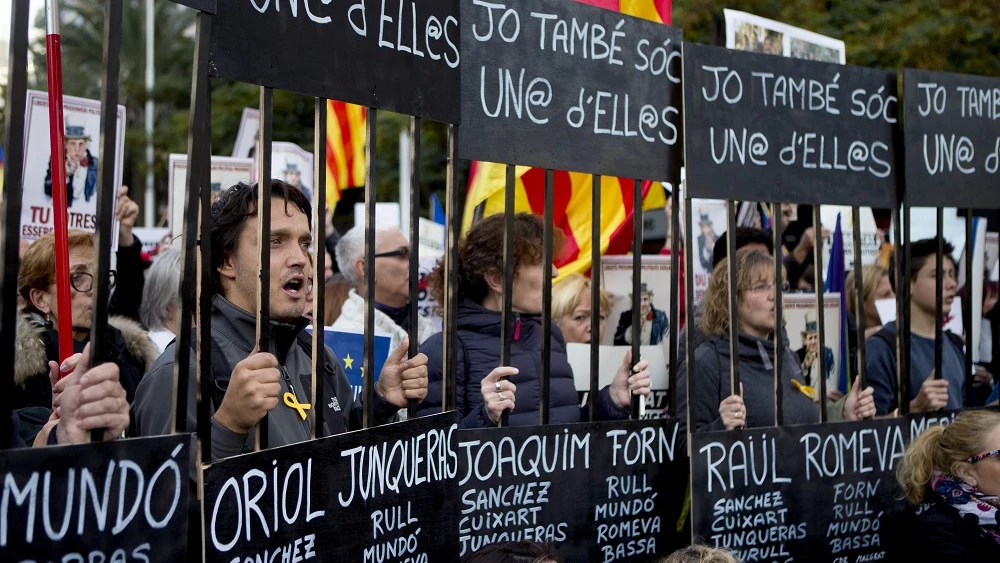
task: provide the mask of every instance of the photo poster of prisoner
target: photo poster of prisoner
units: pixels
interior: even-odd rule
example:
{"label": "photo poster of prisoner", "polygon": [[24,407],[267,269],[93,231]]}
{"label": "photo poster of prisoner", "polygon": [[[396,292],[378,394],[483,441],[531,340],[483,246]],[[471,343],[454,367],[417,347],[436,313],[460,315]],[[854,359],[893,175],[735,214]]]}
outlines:
{"label": "photo poster of prisoner", "polygon": [[986,218],[974,217],[973,222],[973,234],[971,255],[972,259],[972,279],[970,284],[966,282],[966,267],[965,263],[970,253],[966,252],[968,244],[961,254],[956,265],[958,285],[957,291],[959,295],[970,295],[971,290],[972,340],[973,363],[981,361],[981,354],[984,294],[987,271],[985,267],[986,261]]}
{"label": "photo poster of prisoner", "polygon": [[[168,186],[170,217],[168,225],[170,234],[174,238],[183,234],[184,202],[184,195],[187,190],[187,154],[170,154],[168,161]],[[250,183],[255,162],[247,158],[236,158],[220,156],[212,156],[210,177],[213,204],[221,196],[223,192],[239,182]],[[191,197],[198,197],[196,193]]]}
{"label": "photo poster of prisoner", "polygon": [[[669,378],[667,370],[668,358],[663,347],[659,345],[645,345],[640,347],[641,358],[649,362],[648,370],[651,378],[651,393],[641,408],[640,418],[646,419],[669,418]],[[567,343],[567,355],[581,407],[585,407],[589,401],[590,375],[590,343]],[[602,389],[610,384],[622,364],[629,346],[600,345],[599,350],[599,362],[598,369],[599,379],[598,388]]]}
{"label": "photo poster of prisoner", "polygon": [[231,156],[235,158],[254,158],[256,151],[256,146],[259,132],[260,114],[259,109],[251,108],[244,108]]}
{"label": "photo poster of prisoner", "polygon": [[[295,143],[287,142],[272,142],[271,169],[271,178],[282,180],[303,192],[310,203],[313,203],[313,193],[314,181],[313,166],[314,158],[312,153],[303,149]],[[258,167],[254,166],[254,171]]]}
{"label": "photo poster of prisoner", "polygon": [[[101,146],[100,131],[101,101],[69,96],[63,96],[66,187],[69,229],[94,233],[97,227],[97,193],[100,188],[98,174]],[[48,96],[45,92],[28,90],[26,101],[23,187],[20,238],[30,242],[54,230],[53,205],[50,155],[51,151]],[[119,105],[117,109],[114,195],[122,184],[125,125],[125,106]],[[112,250],[117,250],[118,232],[118,221],[113,221]]]}
{"label": "photo poster of prisoner", "polygon": [[[671,278],[669,256],[647,255],[642,257],[640,308],[640,345],[660,345],[666,352],[669,341],[668,337],[672,320],[668,318]],[[632,321],[633,257],[628,255],[616,256],[604,256],[601,260],[601,285],[610,299],[610,310],[601,341],[604,345],[622,346],[623,351],[632,344],[633,332]]]}
{"label": "photo poster of prisoner", "polygon": [[[713,250],[718,239],[727,229],[727,219],[726,204],[725,200],[703,199],[693,199],[692,204],[692,225],[691,230],[692,244],[687,246],[692,249],[694,256],[690,261],[693,274],[694,304],[699,304],[703,295],[707,289],[713,266]],[[755,207],[749,204],[748,208]]]}
{"label": "photo poster of prisoner", "polygon": [[846,50],[844,41],[835,39],[782,23],[743,12],[727,9],[723,11],[726,23],[726,48],[782,56],[813,61],[846,64]]}
{"label": "photo poster of prisoner", "polygon": [[815,294],[785,293],[783,297],[783,315],[790,348],[795,354],[805,382],[819,393],[819,354],[823,353],[827,390],[837,389],[842,393],[846,393],[847,389],[839,389],[838,385],[840,366],[843,360],[841,347],[843,335],[840,312],[841,293],[826,293],[823,300],[824,316],[824,337],[823,348],[821,352],[818,345],[818,319]]}
{"label": "photo poster of prisoner", "polygon": [[[824,269],[830,264],[830,257],[832,253],[832,243],[837,221],[839,215],[841,227],[844,255],[845,271],[851,271],[854,266],[854,244],[852,211],[850,206],[824,205],[821,208],[821,224],[825,232],[823,237]],[[872,265],[877,263],[883,237],[876,225],[871,207],[859,207],[861,239],[861,257],[863,265]]]}

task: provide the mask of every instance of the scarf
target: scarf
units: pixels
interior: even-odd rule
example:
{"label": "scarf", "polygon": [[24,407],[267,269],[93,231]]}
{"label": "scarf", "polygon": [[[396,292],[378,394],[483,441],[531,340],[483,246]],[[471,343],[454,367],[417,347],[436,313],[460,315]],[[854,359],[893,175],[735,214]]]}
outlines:
{"label": "scarf", "polygon": [[378,302],[375,302],[375,308],[387,315],[394,323],[405,331],[409,331],[410,318],[409,315],[409,305],[399,308],[392,307]]}
{"label": "scarf", "polygon": [[1000,501],[999,497],[985,495],[976,488],[949,474],[935,471],[931,478],[931,488],[941,501],[958,511],[963,520],[970,520],[977,523],[991,540],[1000,545],[1000,524],[998,524],[998,508]]}

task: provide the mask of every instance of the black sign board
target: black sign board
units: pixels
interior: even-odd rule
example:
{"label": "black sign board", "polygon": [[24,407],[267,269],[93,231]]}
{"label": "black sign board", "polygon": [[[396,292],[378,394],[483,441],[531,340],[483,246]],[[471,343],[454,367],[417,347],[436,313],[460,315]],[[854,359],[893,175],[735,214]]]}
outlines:
{"label": "black sign board", "polygon": [[459,554],[463,559],[484,545],[504,541],[555,542],[564,561],[653,561],[684,544],[677,527],[683,507],[688,471],[677,420],[650,421],[594,423],[461,431],[457,435],[459,515],[457,527],[451,532],[460,541]]}
{"label": "black sign board", "polygon": [[459,123],[459,45],[458,0],[350,0],[339,2],[260,0],[218,0],[217,15],[213,18],[210,52],[210,74],[225,78],[388,110],[450,123]]}
{"label": "black sign board", "polygon": [[897,199],[897,130],[898,104],[895,72],[800,60],[684,43],[685,160],[689,193],[693,197],[726,199],[895,207]]}
{"label": "black sign board", "polygon": [[887,559],[897,540],[886,535],[906,506],[899,494],[893,470],[903,455],[910,438],[909,418],[753,429],[729,432],[697,433],[692,436],[692,527],[696,537],[710,546],[730,548],[742,561],[789,561],[833,562],[880,561]]}
{"label": "black sign board", "polygon": [[450,532],[455,526],[456,502],[455,477],[460,469],[453,445],[457,416],[452,412],[221,460],[204,471],[206,562],[229,562],[238,560],[397,561],[423,562],[452,560],[447,556],[455,551],[455,539]]}
{"label": "black sign board", "polygon": [[0,561],[49,563],[107,561],[181,562],[186,560],[189,509],[191,500],[191,478],[195,470],[192,454],[195,440],[189,434],[78,445],[0,451],[0,482],[4,483],[0,505]]}
{"label": "black sign board", "polygon": [[997,188],[1000,177],[1000,79],[979,76],[905,69],[903,74],[906,157],[906,189],[910,205],[941,207],[949,206],[991,208],[1000,207],[1000,192]]}
{"label": "black sign board", "polygon": [[461,2],[462,42],[462,130],[458,150],[461,158],[663,181],[679,181],[681,146],[681,29],[574,2],[562,0],[508,0],[501,2],[469,0]]}

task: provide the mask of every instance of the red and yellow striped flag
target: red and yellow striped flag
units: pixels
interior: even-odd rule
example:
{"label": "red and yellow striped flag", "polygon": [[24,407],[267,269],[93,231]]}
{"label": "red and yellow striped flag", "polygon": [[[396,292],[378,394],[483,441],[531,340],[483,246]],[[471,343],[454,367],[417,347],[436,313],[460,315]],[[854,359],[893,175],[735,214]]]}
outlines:
{"label": "red and yellow striped flag", "polygon": [[326,132],[327,137],[326,164],[326,198],[328,207],[333,210],[341,197],[341,191],[345,189],[364,186],[365,174],[366,107],[332,100],[328,100]]}
{"label": "red and yellow striped flag", "polygon": [[[560,276],[570,273],[585,273],[590,269],[592,241],[591,230],[591,175],[581,173],[555,172],[553,217],[556,226],[562,230],[567,240],[563,255],[557,258],[556,264],[560,269]],[[603,176],[601,180],[601,254],[624,254],[629,252],[632,242],[633,180]],[[481,216],[504,212],[506,165],[476,161],[470,171],[469,187],[463,219],[463,234],[470,228],[477,208],[482,206]],[[516,176],[515,209],[519,212],[531,212],[541,215],[544,210],[544,169],[518,166]],[[671,0],[577,0],[585,3],[666,24],[670,23]],[[666,205],[665,193],[659,183],[644,182],[642,210],[662,208]]]}

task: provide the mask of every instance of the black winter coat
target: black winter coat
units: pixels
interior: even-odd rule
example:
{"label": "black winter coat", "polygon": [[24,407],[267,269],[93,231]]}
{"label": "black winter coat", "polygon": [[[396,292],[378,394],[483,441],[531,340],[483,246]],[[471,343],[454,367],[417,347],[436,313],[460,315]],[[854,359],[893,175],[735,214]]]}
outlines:
{"label": "black winter coat", "polygon": [[[460,428],[485,428],[494,426],[488,416],[481,394],[481,382],[500,362],[502,314],[465,299],[460,305],[458,313],[457,390],[456,407],[462,418]],[[517,386],[515,408],[509,417],[509,426],[526,426],[539,424],[542,333],[540,316],[515,315],[515,328],[511,351],[511,365],[520,371],[510,380]],[[566,344],[557,326],[552,324],[550,396],[550,424],[573,423],[587,420],[587,407],[580,407],[571,367],[566,356]],[[440,412],[442,399],[443,333],[436,333],[419,348],[428,358],[429,385],[427,398],[420,404],[418,415],[422,416]],[[608,386],[599,393],[598,413],[601,420],[627,419],[630,411],[615,406]]]}
{"label": "black winter coat", "polygon": [[899,544],[904,545],[909,549],[907,556],[898,560],[913,562],[961,562],[1000,561],[1000,545],[987,535],[977,522],[963,519],[957,510],[935,499],[931,499],[932,504],[927,510],[918,515],[911,508],[904,517],[899,531],[900,539]]}

